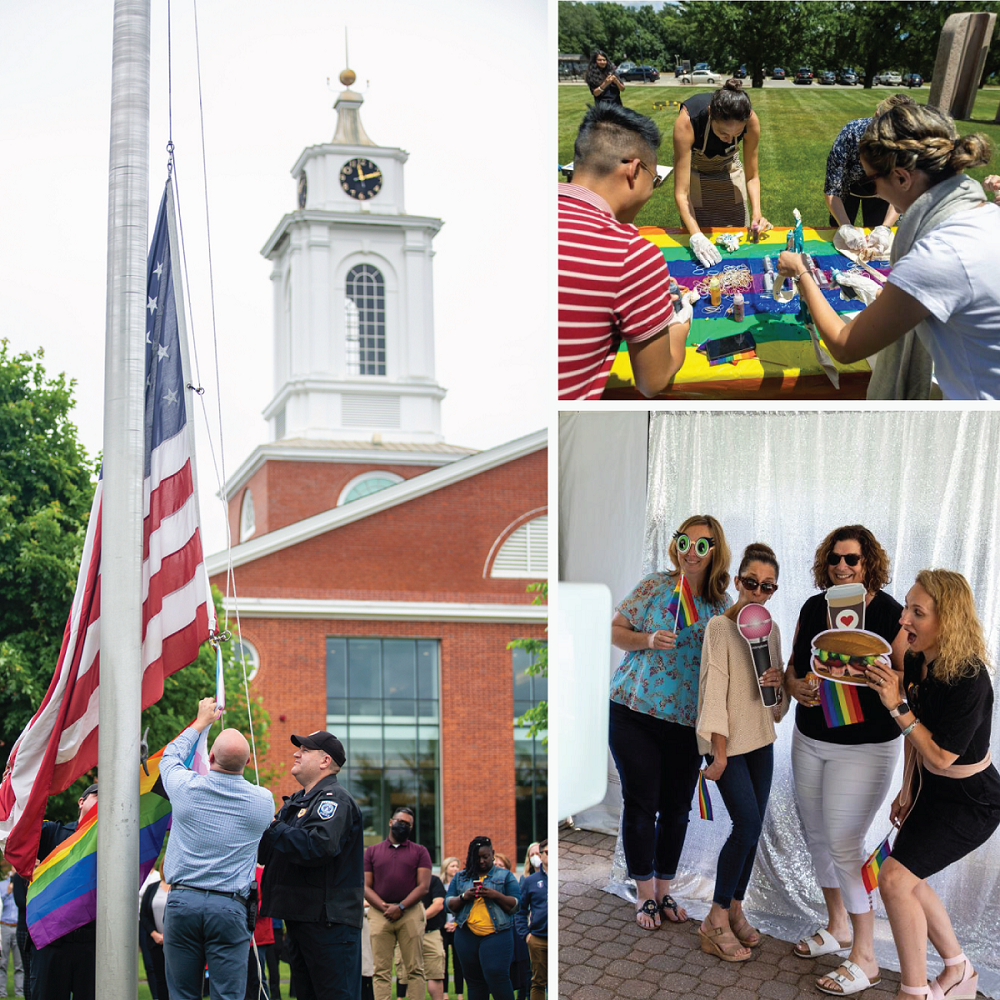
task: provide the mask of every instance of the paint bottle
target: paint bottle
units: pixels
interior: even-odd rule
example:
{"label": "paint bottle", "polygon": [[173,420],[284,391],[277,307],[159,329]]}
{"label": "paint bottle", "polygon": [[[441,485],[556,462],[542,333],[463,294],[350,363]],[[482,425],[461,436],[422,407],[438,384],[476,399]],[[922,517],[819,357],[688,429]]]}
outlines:
{"label": "paint bottle", "polygon": [[[764,264],[765,272],[768,276],[772,276],[773,272],[773,266],[771,258],[769,255],[764,257]],[[773,277],[770,279],[773,280]]]}
{"label": "paint bottle", "polygon": [[820,266],[819,262],[815,255],[809,255],[813,266],[814,275],[819,286],[823,288],[829,288],[829,282],[824,272]]}
{"label": "paint bottle", "polygon": [[673,295],[680,295],[680,288],[675,278],[671,275],[669,279],[669,293]]}
{"label": "paint bottle", "polygon": [[712,306],[716,307],[721,305],[721,286],[717,276],[714,276],[710,279],[709,286],[710,297]]}
{"label": "paint bottle", "polygon": [[733,299],[733,319],[737,322],[743,322],[745,317],[744,298],[741,292],[736,292]]}

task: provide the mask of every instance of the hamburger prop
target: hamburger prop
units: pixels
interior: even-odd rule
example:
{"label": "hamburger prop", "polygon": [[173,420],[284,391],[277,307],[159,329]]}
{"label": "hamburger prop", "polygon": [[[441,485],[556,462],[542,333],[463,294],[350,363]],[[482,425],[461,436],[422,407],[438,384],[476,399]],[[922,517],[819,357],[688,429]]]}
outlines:
{"label": "hamburger prop", "polygon": [[880,636],[864,630],[835,628],[820,633],[812,639],[812,671],[820,679],[819,696],[827,726],[831,728],[864,721],[857,689],[862,686],[867,687],[866,670],[876,663],[890,666],[891,646]]}
{"label": "hamburger prop", "polygon": [[768,707],[773,707],[777,702],[776,688],[760,686],[760,677],[771,666],[768,639],[773,627],[770,614],[763,605],[748,604],[737,615],[737,626],[741,636],[748,642],[763,704]]}

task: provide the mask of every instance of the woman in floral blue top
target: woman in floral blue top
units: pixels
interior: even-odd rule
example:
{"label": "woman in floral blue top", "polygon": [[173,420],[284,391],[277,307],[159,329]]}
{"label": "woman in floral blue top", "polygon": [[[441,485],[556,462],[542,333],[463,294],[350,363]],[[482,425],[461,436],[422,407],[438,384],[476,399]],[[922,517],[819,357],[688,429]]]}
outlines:
{"label": "woman in floral blue top", "polygon": [[[708,620],[726,610],[732,602],[726,591],[729,581],[730,552],[722,527],[713,516],[691,516],[680,525],[668,549],[674,570],[647,575],[618,607],[612,623],[612,643],[627,652],[611,681],[609,743],[621,781],[623,800],[623,846],[630,878],[635,880],[638,894],[637,923],[646,930],[660,926],[662,916],[675,923],[688,918],[669,894],[685,838],[691,801],[701,761],[695,736],[702,641]],[[682,573],[691,589],[698,621],[675,632],[675,614],[667,608]]]}

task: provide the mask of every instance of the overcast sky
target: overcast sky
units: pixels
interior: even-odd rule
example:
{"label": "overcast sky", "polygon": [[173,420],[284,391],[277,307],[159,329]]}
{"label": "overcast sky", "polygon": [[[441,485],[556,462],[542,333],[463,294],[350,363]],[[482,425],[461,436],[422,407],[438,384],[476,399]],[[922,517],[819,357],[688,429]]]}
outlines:
{"label": "overcast sky", "polygon": [[[226,471],[229,475],[267,435],[261,411],[273,396],[270,265],[258,252],[284,214],[298,207],[290,169],[303,149],[332,139],[346,27],[365,129],[376,144],[406,149],[406,212],[444,219],[433,264],[438,381],[449,391],[442,408],[444,440],[484,450],[545,426],[553,409],[554,315],[551,190],[555,183],[555,88],[548,86],[548,19],[544,0],[508,0],[502,5],[436,0],[372,4],[308,0],[197,0],[198,21]],[[92,454],[102,447],[112,0],[50,0],[45,4],[0,2],[0,226],[0,329],[16,351],[45,348],[47,369],[77,379],[76,419],[82,440]],[[202,384],[215,390],[192,0],[173,0],[173,125]],[[153,0],[150,214],[155,217],[165,177],[168,116],[166,0]],[[202,513],[208,552],[223,547],[224,533],[200,411],[198,439]],[[217,402],[206,393],[206,405],[214,415]]]}

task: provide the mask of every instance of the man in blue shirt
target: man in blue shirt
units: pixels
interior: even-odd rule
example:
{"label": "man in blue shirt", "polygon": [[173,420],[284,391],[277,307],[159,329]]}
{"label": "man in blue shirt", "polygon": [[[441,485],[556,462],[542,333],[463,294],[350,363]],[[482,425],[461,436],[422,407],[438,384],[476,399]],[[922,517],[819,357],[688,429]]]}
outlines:
{"label": "man in blue shirt", "polygon": [[257,913],[255,872],[257,844],[272,819],[274,808],[272,793],[243,779],[243,772],[252,757],[245,737],[235,729],[222,730],[211,748],[209,774],[199,775],[184,766],[200,736],[220,715],[213,696],[200,700],[196,721],[165,748],[160,767],[161,779],[172,803],[173,823],[164,860],[164,878],[171,885],[164,916],[164,946],[167,981],[172,1000],[201,1000],[206,961],[214,995],[221,1000],[243,1000],[248,970],[248,956],[252,932],[247,912]]}
{"label": "man in blue shirt", "polygon": [[546,868],[548,860],[547,839],[539,844],[540,870],[524,878],[521,884],[521,905],[514,918],[519,934],[528,931],[526,939],[530,958],[532,975],[530,1000],[544,1000],[547,983],[547,923],[548,877]]}

